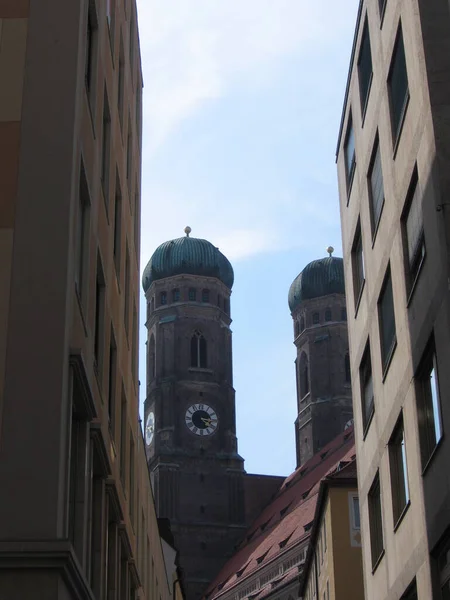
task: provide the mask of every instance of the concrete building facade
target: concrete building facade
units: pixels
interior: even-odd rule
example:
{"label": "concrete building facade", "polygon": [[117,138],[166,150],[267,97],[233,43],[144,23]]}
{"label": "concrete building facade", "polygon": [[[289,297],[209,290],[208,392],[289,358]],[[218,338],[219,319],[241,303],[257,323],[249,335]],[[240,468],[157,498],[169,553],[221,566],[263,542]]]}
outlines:
{"label": "concrete building facade", "polygon": [[102,599],[170,598],[138,416],[137,346],[138,342],[140,173],[142,81],[135,1],[123,0],[84,0],[79,2],[9,0],[0,4],[0,490],[0,597],[14,600],[31,598]]}
{"label": "concrete building facade", "polygon": [[337,160],[347,301],[362,534],[366,599],[449,598],[450,494],[448,467],[450,447],[446,434],[450,426],[450,374],[447,366],[450,348],[449,259],[450,133],[448,115],[450,104],[450,7],[446,0],[361,0],[359,9],[337,150]]}

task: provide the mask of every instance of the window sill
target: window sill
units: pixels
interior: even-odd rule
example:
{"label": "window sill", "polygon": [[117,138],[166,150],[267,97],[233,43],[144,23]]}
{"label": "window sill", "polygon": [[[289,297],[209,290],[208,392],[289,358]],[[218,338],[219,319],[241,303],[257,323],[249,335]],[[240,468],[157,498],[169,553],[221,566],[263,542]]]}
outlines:
{"label": "window sill", "polygon": [[382,383],[384,383],[388,373],[397,345],[397,341],[396,336],[389,351],[384,365],[383,368]]}
{"label": "window sill", "polygon": [[366,424],[363,430],[363,440],[364,442],[366,438],[370,428],[374,415],[375,411],[375,407],[373,407],[369,416]]}
{"label": "window sill", "polygon": [[410,500],[408,500],[408,501],[402,510],[394,526],[394,530],[393,528],[394,533],[397,531],[401,523],[411,504]]}
{"label": "window sill", "polygon": [[372,568],[372,575],[374,574],[378,567],[385,554],[385,550],[383,549],[374,564]]}
{"label": "window sill", "polygon": [[355,314],[354,318],[356,319],[358,314],[359,309],[362,296],[365,286],[365,279],[363,279],[357,298],[355,302]]}
{"label": "window sill", "polygon": [[404,105],[402,111],[401,117],[398,125],[395,139],[392,141],[394,142],[393,147],[393,160],[395,161],[398,149],[400,142],[402,131],[404,124],[409,103],[410,96],[409,93],[409,89],[408,89],[405,96]]}
{"label": "window sill", "polygon": [[440,439],[436,444],[433,449],[422,470],[422,476],[425,476],[426,472],[428,471],[429,467],[442,444],[442,441],[444,437],[443,433]]}

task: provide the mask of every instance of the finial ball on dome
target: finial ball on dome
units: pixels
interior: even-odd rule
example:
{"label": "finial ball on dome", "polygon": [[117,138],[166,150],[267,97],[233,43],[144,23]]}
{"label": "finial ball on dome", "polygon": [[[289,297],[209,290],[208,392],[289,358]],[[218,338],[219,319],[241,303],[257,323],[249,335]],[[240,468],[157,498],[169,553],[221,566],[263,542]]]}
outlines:
{"label": "finial ball on dome", "polygon": [[328,246],[326,250],[330,257],[331,257],[333,252],[334,252],[334,248],[332,246]]}
{"label": "finial ball on dome", "polygon": [[189,233],[190,234],[192,230],[190,226],[186,226],[184,230],[184,233],[185,231],[187,237],[189,237]]}

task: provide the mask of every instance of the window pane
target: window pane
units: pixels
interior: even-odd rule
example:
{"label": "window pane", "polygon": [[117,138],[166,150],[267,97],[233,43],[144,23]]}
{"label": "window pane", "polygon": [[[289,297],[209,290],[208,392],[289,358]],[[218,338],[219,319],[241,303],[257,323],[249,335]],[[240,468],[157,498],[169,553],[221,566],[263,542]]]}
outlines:
{"label": "window pane", "polygon": [[390,93],[392,117],[392,124],[394,139],[398,137],[399,128],[403,115],[408,94],[408,83],[402,31],[400,27],[396,46],[394,52],[393,60],[388,84]]}
{"label": "window pane", "polygon": [[441,439],[442,433],[440,415],[439,397],[437,379],[436,374],[435,367],[434,364],[430,374],[430,387],[432,402],[433,417],[434,423],[434,428],[436,443]]}
{"label": "window pane", "polygon": [[370,491],[368,499],[369,501],[369,518],[371,542],[372,566],[374,566],[378,560],[384,548],[382,528],[382,521],[381,500],[379,475],[377,474]]}
{"label": "window pane", "polygon": [[380,331],[382,351],[383,367],[385,367],[393,348],[396,338],[395,320],[393,298],[392,283],[390,274],[389,274],[379,302],[380,312]]}
{"label": "window pane", "polygon": [[355,146],[354,133],[352,123],[350,118],[344,152],[345,154],[345,163],[346,167],[347,183],[350,183],[355,165]]}
{"label": "window pane", "polygon": [[373,229],[375,230],[380,218],[382,209],[384,202],[384,191],[380,148],[377,140],[377,146],[370,174],[369,174],[371,198],[372,219]]}
{"label": "window pane", "polygon": [[363,33],[359,58],[358,67],[360,91],[361,109],[363,111],[367,101],[372,74],[372,65],[370,41],[368,25],[367,20],[366,21]]}
{"label": "window pane", "polygon": [[355,529],[360,529],[360,514],[359,501],[358,497],[353,496],[352,500],[353,504],[353,521]]}

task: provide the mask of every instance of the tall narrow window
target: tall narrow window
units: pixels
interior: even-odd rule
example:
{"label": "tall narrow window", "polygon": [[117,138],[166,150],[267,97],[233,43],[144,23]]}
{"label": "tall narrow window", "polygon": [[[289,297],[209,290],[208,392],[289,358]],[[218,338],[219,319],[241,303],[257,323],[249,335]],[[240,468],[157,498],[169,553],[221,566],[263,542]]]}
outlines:
{"label": "tall narrow window", "polygon": [[299,367],[300,375],[300,394],[301,398],[305,397],[309,392],[310,387],[309,384],[309,370],[308,357],[304,351],[300,358],[300,369]]}
{"label": "tall narrow window", "polygon": [[194,288],[190,288],[189,291],[189,300],[191,301],[195,301],[196,299],[196,289]]}
{"label": "tall narrow window", "polygon": [[305,328],[305,319],[303,315],[302,315],[300,319],[300,331],[303,332]]}
{"label": "tall narrow window", "polygon": [[162,305],[166,305],[167,303],[167,293],[166,291],[162,291],[160,294],[160,304]]}
{"label": "tall narrow window", "polygon": [[332,319],[332,313],[331,309],[327,308],[325,311],[325,320],[326,322],[330,322]]}
{"label": "tall narrow window", "polygon": [[394,525],[397,523],[403,512],[410,500],[406,457],[405,439],[404,435],[403,418],[401,417],[395,428],[389,443],[389,454],[392,498]]}
{"label": "tall narrow window", "polygon": [[155,377],[156,373],[156,366],[155,343],[155,339],[153,333],[150,338],[150,340],[148,350],[149,367],[148,371],[150,378],[151,382]]}
{"label": "tall narrow window", "polygon": [[223,309],[225,313],[225,314],[229,315],[230,313],[230,300],[226,298],[224,298],[223,303]]}
{"label": "tall narrow window", "polygon": [[369,196],[371,217],[372,235],[374,236],[377,230],[385,200],[383,179],[380,148],[378,136],[377,137],[374,146],[368,177],[369,186]]}
{"label": "tall narrow window", "polygon": [[387,368],[396,344],[396,330],[394,306],[392,283],[390,268],[388,268],[378,303],[379,325],[383,371]]}
{"label": "tall narrow window", "polygon": [[118,71],[118,107],[120,127],[122,132],[123,127],[124,97],[124,92],[125,66],[123,41],[121,33],[120,38],[119,60]]}
{"label": "tall narrow window", "polygon": [[297,337],[300,333],[300,326],[298,321],[295,321],[295,336]]}
{"label": "tall narrow window", "polygon": [[351,379],[351,375],[350,362],[349,352],[348,351],[345,355],[344,364],[345,377],[345,381],[346,383],[350,383]]}
{"label": "tall narrow window", "polygon": [[207,303],[209,303],[210,295],[210,293],[208,289],[203,289],[202,292],[202,302]]}
{"label": "tall narrow window", "polygon": [[85,273],[87,265],[87,260],[89,252],[90,207],[90,201],[87,181],[83,163],[80,170],[79,195],[78,211],[76,225],[76,237],[75,241],[76,251],[76,258],[75,281],[79,298],[82,304],[85,297],[84,289],[85,287]]}
{"label": "tall narrow window", "polygon": [[108,406],[108,410],[109,426],[112,437],[115,439],[115,414],[116,408],[115,404],[116,392],[116,380],[117,358],[117,348],[114,333],[111,326],[110,341],[109,368]]}
{"label": "tall narrow window", "polygon": [[396,145],[398,139],[405,114],[409,98],[409,93],[407,71],[403,37],[401,23],[398,30],[391,63],[388,79],[388,89],[390,102],[392,131],[394,146]]}
{"label": "tall narrow window", "polygon": [[85,82],[89,100],[92,105],[92,93],[95,88],[94,82],[95,72],[96,49],[98,26],[95,10],[95,3],[89,0],[88,5],[85,44],[86,51],[85,58]]}
{"label": "tall narrow window", "polygon": [[135,305],[135,301],[133,298],[133,320],[132,329],[133,333],[132,348],[132,376],[136,389],[138,385],[137,358],[138,347],[139,343],[137,325],[137,313]]}
{"label": "tall narrow window", "polygon": [[122,197],[118,172],[117,171],[116,176],[115,205],[114,216],[114,244],[113,249],[115,269],[119,283],[120,283],[121,250],[122,234]]}
{"label": "tall narrow window", "polygon": [[172,298],[173,302],[179,302],[180,300],[180,290],[178,289],[174,289],[172,292]]}
{"label": "tall narrow window", "polygon": [[361,107],[362,114],[364,114],[366,109],[372,78],[372,62],[369,30],[367,16],[362,34],[360,51],[358,61],[358,69],[359,83]]}
{"label": "tall narrow window", "polygon": [[417,397],[420,441],[423,468],[426,466],[442,436],[442,424],[437,361],[433,341],[431,341],[426,351],[417,375],[416,374],[417,390]]}
{"label": "tall narrow window", "polygon": [[361,394],[363,430],[366,431],[371,421],[374,411],[374,397],[372,373],[370,347],[369,341],[365,349],[359,370]]}
{"label": "tall narrow window", "polygon": [[347,186],[347,192],[349,195],[353,179],[356,163],[355,146],[355,142],[354,133],[351,114],[350,113],[344,145],[345,167]]}
{"label": "tall narrow window", "polygon": [[[100,256],[97,256],[97,263],[96,288],[95,310],[94,339],[94,352],[95,364],[98,374],[101,374],[103,363],[104,339],[105,288],[105,281]],[[100,376],[100,383],[102,379]]]}
{"label": "tall narrow window", "polygon": [[200,331],[196,330],[193,335],[191,339],[191,367],[200,368],[207,368],[207,349],[206,340]]}
{"label": "tall narrow window", "polygon": [[110,167],[111,123],[111,118],[106,89],[105,86],[104,93],[103,118],[102,143],[101,166],[101,179],[104,198],[107,211],[109,210],[109,189]]}
{"label": "tall narrow window", "polygon": [[125,272],[125,277],[124,312],[124,321],[126,334],[128,337],[129,329],[129,323],[130,317],[129,313],[130,305],[130,259],[128,245],[126,242],[126,249]]}
{"label": "tall narrow window", "polygon": [[406,279],[409,290],[411,290],[418,276],[425,257],[425,244],[422,214],[422,204],[418,184],[417,169],[415,169],[408,193],[406,205],[406,210],[402,220],[405,243],[407,250],[407,268]]}
{"label": "tall narrow window", "polygon": [[129,116],[128,120],[128,124],[127,147],[127,152],[126,173],[128,193],[130,205],[131,205],[132,189],[132,184],[131,186],[132,178],[132,138],[131,121]]}
{"label": "tall narrow window", "polygon": [[120,432],[120,478],[125,489],[126,481],[126,454],[127,442],[126,438],[127,426],[127,405],[124,387],[122,385],[121,415]]}
{"label": "tall narrow window", "polygon": [[360,221],[358,221],[357,227],[355,233],[352,249],[352,273],[353,277],[354,299],[356,311],[358,308],[365,281],[365,275],[364,260],[362,239]]}
{"label": "tall narrow window", "polygon": [[382,518],[381,495],[379,474],[377,474],[373,482],[368,495],[369,520],[370,532],[372,567],[374,568],[380,559],[384,550],[384,546],[382,524]]}
{"label": "tall narrow window", "polygon": [[315,324],[319,324],[320,320],[320,316],[318,312],[314,312],[312,316],[312,323]]}

